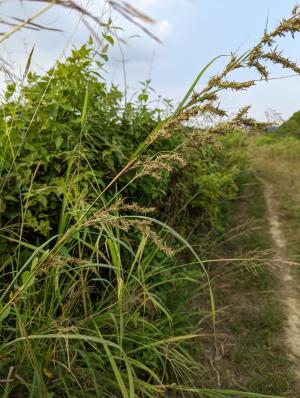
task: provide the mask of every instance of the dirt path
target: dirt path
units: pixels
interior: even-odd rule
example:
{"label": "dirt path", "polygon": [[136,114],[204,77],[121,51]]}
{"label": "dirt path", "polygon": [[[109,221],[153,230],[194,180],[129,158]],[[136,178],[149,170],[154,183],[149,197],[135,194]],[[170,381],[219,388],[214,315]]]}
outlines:
{"label": "dirt path", "polygon": [[293,362],[298,381],[298,385],[300,386],[300,294],[297,287],[299,284],[295,278],[292,271],[292,263],[287,260],[286,252],[287,243],[282,230],[278,215],[278,207],[272,187],[267,182],[263,181],[265,198],[267,204],[269,224],[270,224],[270,232],[276,252],[275,258],[274,258],[276,266],[275,270],[277,278],[279,278],[282,284],[281,295],[282,293],[281,301],[282,300],[286,308],[286,325],[285,330],[286,334],[286,338],[290,356]]}

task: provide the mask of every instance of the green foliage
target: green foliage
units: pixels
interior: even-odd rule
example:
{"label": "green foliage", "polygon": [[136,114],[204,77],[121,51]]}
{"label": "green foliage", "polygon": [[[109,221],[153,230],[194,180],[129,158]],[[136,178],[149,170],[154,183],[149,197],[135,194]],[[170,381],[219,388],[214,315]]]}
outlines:
{"label": "green foliage", "polygon": [[[124,104],[124,95],[114,86],[108,88],[98,72],[103,67],[98,54],[94,54],[91,47],[85,46],[72,52],[72,56],[44,76],[38,76],[29,72],[27,84],[21,88],[21,92],[14,95],[16,88],[9,85],[6,95],[7,101],[2,107],[0,147],[1,151],[0,161],[2,169],[7,176],[2,183],[1,205],[2,223],[12,222],[24,225],[26,230],[48,237],[58,232],[63,232],[65,226],[61,219],[62,211],[73,207],[80,197],[82,204],[96,196],[92,186],[102,189],[126,163],[136,147],[149,133],[160,118],[162,110],[158,109],[149,110],[146,106],[144,97],[135,104],[131,103]],[[16,203],[21,199],[26,210],[22,215]],[[157,196],[155,192],[145,188],[147,196]],[[139,193],[139,189],[135,186],[130,195]],[[143,87],[143,96],[147,90]]]}
{"label": "green foliage", "polygon": [[[160,155],[173,154],[178,147],[185,147],[188,166],[173,165],[175,172],[163,169],[159,180],[150,174],[137,179],[135,168],[121,176],[112,188],[106,189],[115,176],[128,162],[139,146],[167,114],[160,106],[150,107],[150,81],[143,84],[137,99],[126,103],[124,94],[115,86],[108,86],[104,78],[103,62],[107,59],[107,48],[99,55],[90,44],[73,51],[70,57],[43,76],[28,73],[28,81],[21,87],[8,85],[1,108],[0,132],[1,206],[0,264],[3,277],[0,286],[1,369],[0,379],[8,378],[9,369],[14,369],[18,375],[4,385],[4,397],[20,394],[36,397],[153,397],[165,395],[174,382],[184,385],[187,391],[198,365],[192,359],[189,340],[198,337],[197,326],[202,318],[213,314],[204,313],[201,309],[189,310],[194,292],[205,291],[213,305],[212,294],[206,272],[199,256],[186,240],[161,221],[173,219],[173,225],[184,232],[196,221],[201,224],[201,232],[221,232],[229,202],[235,198],[244,164],[240,141],[236,135],[221,138],[214,143],[203,141],[198,149],[189,145],[183,125],[171,135],[156,141],[140,156],[141,164]],[[125,204],[137,200],[139,206],[157,206],[157,221],[132,212]],[[172,242],[180,255],[171,258],[164,253],[166,242]],[[202,396],[223,396],[215,392],[198,389]],[[142,212],[137,205],[133,212]],[[121,195],[128,201],[124,203],[120,199]]]}
{"label": "green foliage", "polygon": [[[259,146],[259,154],[274,161],[278,160],[278,165],[282,160],[290,163],[297,162],[300,156],[300,143],[298,138],[294,136],[275,137],[264,136],[266,137],[260,137],[255,140],[255,145]],[[255,150],[255,147],[252,148]]]}
{"label": "green foliage", "polygon": [[300,110],[292,115],[290,119],[285,122],[277,129],[276,130],[274,134],[278,137],[285,136],[294,136],[298,138],[300,138]]}
{"label": "green foliage", "polygon": [[257,146],[261,146],[265,145],[272,144],[278,141],[278,138],[273,134],[268,134],[264,135],[261,135],[257,137],[256,136],[255,142]]}
{"label": "green foliage", "polygon": [[197,223],[201,219],[201,228],[203,233],[208,231],[212,234],[218,234],[224,231],[229,213],[230,207],[238,194],[239,188],[242,183],[247,163],[245,151],[245,141],[240,134],[229,134],[212,142],[203,144],[198,148],[190,148],[189,155],[189,162],[187,167],[183,169],[178,180],[178,184],[174,190],[174,195],[170,200],[176,201],[180,208],[181,213],[185,210],[185,224],[196,218]]}
{"label": "green foliage", "polygon": [[[41,397],[52,393],[54,397],[66,396],[78,397],[119,396],[154,396],[164,389],[162,382],[171,384],[174,379],[171,362],[176,374],[187,365],[194,369],[196,365],[184,356],[184,350],[178,343],[196,337],[188,333],[189,323],[182,307],[175,310],[175,306],[166,307],[165,297],[160,292],[168,288],[169,293],[175,292],[177,281],[184,287],[187,283],[197,285],[197,281],[192,282],[183,266],[171,273],[163,258],[160,262],[152,260],[155,251],[150,254],[145,252],[146,242],[143,238],[138,247],[138,252],[134,255],[135,248],[128,245],[122,255],[131,262],[129,271],[109,260],[97,261],[97,256],[83,260],[65,256],[44,256],[44,260],[35,256],[33,261],[28,262],[27,270],[18,272],[16,276],[16,283],[2,294],[2,299],[7,300],[13,298],[13,307],[6,306],[1,316],[2,328],[5,332],[0,349],[0,354],[2,358],[0,374],[3,379],[11,367],[15,367],[20,376],[6,386],[6,392],[12,396],[19,394]],[[111,235],[105,238],[109,249],[105,254],[111,258],[118,258],[122,252]],[[71,250],[72,246],[78,243],[76,238],[66,243],[66,249]],[[138,256],[139,267],[134,266]],[[180,326],[174,327],[172,325],[180,322]],[[185,335],[176,335],[179,330]],[[183,318],[187,322],[184,328]],[[160,276],[158,281],[156,275]]]}
{"label": "green foliage", "polygon": [[[148,106],[149,81],[143,86],[137,102],[124,103],[124,94],[115,86],[108,87],[101,76],[104,72],[101,55],[94,52],[91,46],[84,46],[78,50],[74,50],[65,63],[60,63],[45,75],[28,74],[28,82],[18,93],[15,86],[8,86],[5,96],[7,100],[2,106],[0,146],[1,150],[0,163],[5,177],[2,183],[1,204],[2,225],[22,225],[22,236],[34,245],[57,233],[63,233],[71,222],[76,220],[76,207],[87,208],[89,203],[97,198],[98,194],[126,164],[139,143],[143,141],[164,115],[164,111],[158,107],[153,109]],[[164,172],[159,183],[151,176],[132,182],[130,174],[119,179],[121,186],[131,181],[123,195],[132,198],[139,198],[140,205],[157,205],[164,218],[171,216],[170,209],[164,210],[166,200],[177,198],[176,203],[181,207],[188,207],[192,212],[196,208],[207,228],[213,227],[217,232],[222,229],[227,201],[233,199],[237,190],[235,181],[240,165],[235,163],[231,152],[218,147],[222,142],[214,146],[204,142],[199,149],[190,149],[188,166],[177,170],[175,183],[169,172]],[[185,142],[184,135],[177,132],[172,137],[159,141],[147,150],[146,157],[162,152],[167,153]],[[21,200],[22,208],[15,205]],[[178,209],[173,209],[174,215]]]}

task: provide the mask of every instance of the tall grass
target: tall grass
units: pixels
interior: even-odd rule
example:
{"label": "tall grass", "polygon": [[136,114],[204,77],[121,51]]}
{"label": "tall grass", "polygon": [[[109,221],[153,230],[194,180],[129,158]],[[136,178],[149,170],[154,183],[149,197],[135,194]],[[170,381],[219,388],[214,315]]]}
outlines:
{"label": "tall grass", "polygon": [[[256,81],[236,82],[229,80],[230,73],[241,68],[255,68],[266,80],[268,76],[264,62],[270,60],[297,71],[297,66],[282,56],[274,45],[277,37],[300,30],[300,15],[295,9],[293,16],[279,25],[273,32],[264,34],[260,42],[251,50],[240,56],[232,55],[221,74],[211,78],[200,93],[194,91],[214,60],[200,72],[176,110],[165,116],[160,110],[157,117],[146,106],[147,94],[143,92],[138,107],[128,103],[126,108],[118,108],[120,93],[114,86],[109,90],[96,74],[103,66],[93,51],[85,46],[75,52],[66,64],[59,64],[42,77],[28,72],[26,83],[22,87],[8,86],[2,106],[1,135],[1,275],[0,296],[1,360],[0,377],[3,397],[152,397],[196,394],[205,397],[264,397],[258,393],[209,390],[201,388],[199,366],[193,356],[192,345],[208,333],[195,327],[202,318],[210,317],[213,325],[215,318],[214,302],[208,274],[199,254],[187,239],[160,219],[164,213],[160,211],[158,219],[151,216],[151,204],[156,197],[153,192],[159,187],[167,192],[174,171],[186,170],[190,154],[196,149],[213,146],[216,137],[233,131],[243,133],[266,127],[247,116],[248,108],[242,109],[234,118],[228,119],[224,110],[217,105],[218,93],[224,90],[242,90],[254,85]],[[210,298],[211,310],[210,314],[191,310],[192,291],[204,291]],[[207,114],[220,117],[220,122],[201,130],[188,128],[188,122],[195,117]],[[102,38],[112,44],[113,38],[105,32]],[[70,79],[70,70],[76,70],[75,80]],[[106,50],[102,49],[101,58],[106,58]],[[161,195],[161,207],[167,195]],[[138,203],[129,200],[135,195]],[[213,186],[211,178],[206,187]],[[207,188],[208,198],[213,191]],[[67,90],[68,97],[61,96]]]}

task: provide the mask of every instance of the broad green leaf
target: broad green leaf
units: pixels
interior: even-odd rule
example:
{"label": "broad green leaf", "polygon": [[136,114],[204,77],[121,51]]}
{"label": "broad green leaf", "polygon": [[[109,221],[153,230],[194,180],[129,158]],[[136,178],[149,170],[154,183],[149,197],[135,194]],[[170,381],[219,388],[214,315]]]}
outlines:
{"label": "broad green leaf", "polygon": [[59,149],[64,141],[65,140],[61,137],[57,137],[55,140],[55,143],[56,149]]}
{"label": "broad green leaf", "polygon": [[34,271],[36,268],[39,262],[39,258],[37,257],[36,256],[32,262],[31,267],[31,271]]}
{"label": "broad green leaf", "polygon": [[22,282],[24,286],[26,283],[26,287],[29,287],[33,285],[35,281],[35,276],[29,271],[24,271],[21,276]]}
{"label": "broad green leaf", "polygon": [[65,246],[61,246],[59,249],[60,254],[65,257],[69,257],[70,255],[69,251],[68,250]]}
{"label": "broad green leaf", "polygon": [[11,306],[9,305],[3,305],[3,303],[0,303],[0,323],[6,318],[7,318],[10,313],[11,310]]}
{"label": "broad green leaf", "polygon": [[114,45],[115,42],[113,37],[109,35],[106,35],[105,38],[111,45]]}

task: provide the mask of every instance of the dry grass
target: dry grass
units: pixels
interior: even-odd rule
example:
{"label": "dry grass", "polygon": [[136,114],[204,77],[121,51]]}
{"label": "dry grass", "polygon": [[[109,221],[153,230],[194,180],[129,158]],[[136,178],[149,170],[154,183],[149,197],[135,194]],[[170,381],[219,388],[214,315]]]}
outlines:
{"label": "dry grass", "polygon": [[288,242],[288,253],[293,259],[298,261],[300,258],[299,244],[300,238],[300,225],[299,227],[300,213],[300,142],[297,138],[290,137],[257,146],[255,142],[250,145],[250,152],[256,156],[252,156],[252,167],[257,174],[272,185],[275,196],[278,206],[280,216],[280,220],[283,226],[284,232]]}
{"label": "dry grass", "polygon": [[[36,20],[42,15],[46,13],[53,7],[59,7],[64,9],[68,12],[72,11],[78,14],[83,22],[91,33],[96,39],[100,39],[97,33],[95,27],[106,28],[107,24],[102,21],[99,17],[90,12],[88,8],[73,0],[26,0],[25,3],[40,3],[44,5],[36,12],[32,14],[29,18],[25,19],[18,18],[14,16],[3,18],[1,18],[1,24],[7,27],[7,30],[0,34],[0,43],[6,40],[18,31],[22,29],[28,29],[37,31],[42,30],[60,31],[60,29],[54,29],[37,23]],[[113,10],[122,16],[131,23],[139,28],[147,35],[159,42],[161,40],[150,31],[147,26],[156,23],[154,19],[140,10],[126,2],[121,0],[117,1],[111,0],[106,0],[105,3],[107,5]]]}
{"label": "dry grass", "polygon": [[285,197],[288,196],[296,201],[300,200],[300,171],[299,167],[300,159],[300,143],[298,139],[292,138],[290,137],[271,144],[262,145],[258,147],[255,145],[250,147],[250,156],[252,152],[252,164],[255,170],[261,174],[261,176],[278,186],[282,187],[284,184],[284,189],[282,193]]}

